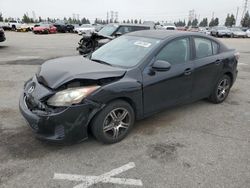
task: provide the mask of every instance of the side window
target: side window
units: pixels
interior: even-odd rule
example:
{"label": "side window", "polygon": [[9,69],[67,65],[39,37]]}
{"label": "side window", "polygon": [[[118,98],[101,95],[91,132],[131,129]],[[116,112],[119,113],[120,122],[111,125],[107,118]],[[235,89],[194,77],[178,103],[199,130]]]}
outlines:
{"label": "side window", "polygon": [[190,50],[189,39],[187,38],[181,38],[183,39],[178,39],[173,41],[169,43],[160,51],[156,57],[156,60],[163,60],[168,62],[173,65],[183,63],[188,61],[190,57]]}
{"label": "side window", "polygon": [[131,27],[127,26],[122,26],[118,29],[117,33],[121,33],[124,34],[130,32],[131,32],[132,28],[131,30]]}
{"label": "side window", "polygon": [[217,42],[212,42],[213,52],[214,56],[215,55],[219,53],[219,44],[215,43]]}
{"label": "side window", "polygon": [[134,26],[130,29],[133,31],[147,30],[151,29],[148,27],[147,27]]}
{"label": "side window", "polygon": [[202,38],[194,38],[196,53],[196,57],[198,58],[202,58],[210,56],[213,54],[212,47],[212,42],[210,40]]}

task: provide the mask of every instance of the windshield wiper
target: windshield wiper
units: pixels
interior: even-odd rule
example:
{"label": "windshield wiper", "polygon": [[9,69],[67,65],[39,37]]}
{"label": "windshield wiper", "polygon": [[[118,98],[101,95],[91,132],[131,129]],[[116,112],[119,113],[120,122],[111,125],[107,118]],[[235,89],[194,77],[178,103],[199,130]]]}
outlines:
{"label": "windshield wiper", "polygon": [[91,60],[96,62],[99,63],[111,66],[113,65],[102,60],[96,59],[91,59]]}

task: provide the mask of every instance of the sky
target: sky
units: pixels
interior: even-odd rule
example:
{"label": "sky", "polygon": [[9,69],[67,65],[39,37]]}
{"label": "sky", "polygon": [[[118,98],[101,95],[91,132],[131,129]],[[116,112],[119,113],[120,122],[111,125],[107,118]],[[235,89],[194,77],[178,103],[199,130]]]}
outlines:
{"label": "sky", "polygon": [[79,14],[80,18],[86,17],[93,21],[95,18],[106,19],[107,11],[119,11],[119,21],[130,19],[140,19],[150,21],[165,21],[172,22],[185,19],[187,22],[189,10],[194,9],[197,17],[201,19],[205,17],[211,18],[214,11],[214,17],[219,17],[221,21],[224,21],[227,13],[231,13],[236,14],[238,6],[239,8],[239,19],[242,15],[243,5],[244,0],[187,0],[189,1],[183,0],[66,0],[15,0],[0,0],[0,10],[4,17],[17,17],[21,18],[26,11],[32,18],[32,11],[35,11],[36,17],[40,16],[43,18],[49,17],[54,18],[73,17],[73,14]]}

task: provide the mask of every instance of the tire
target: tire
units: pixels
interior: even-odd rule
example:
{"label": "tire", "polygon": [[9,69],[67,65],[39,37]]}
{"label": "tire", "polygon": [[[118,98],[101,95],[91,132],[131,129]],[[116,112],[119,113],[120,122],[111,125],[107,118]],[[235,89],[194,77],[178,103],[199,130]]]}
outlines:
{"label": "tire", "polygon": [[16,31],[16,26],[14,25],[12,25],[11,29],[13,30],[11,31]]}
{"label": "tire", "polygon": [[230,91],[231,87],[232,81],[230,77],[226,75],[223,75],[218,81],[216,84],[215,88],[214,88],[212,93],[210,97],[209,96],[209,101],[215,104],[217,104],[221,103],[225,101]]}
{"label": "tire", "polygon": [[111,144],[119,142],[125,138],[133,127],[135,119],[135,114],[133,108],[126,102],[122,100],[117,100],[110,103],[95,116],[91,124],[91,129],[92,133],[97,140],[105,144]]}

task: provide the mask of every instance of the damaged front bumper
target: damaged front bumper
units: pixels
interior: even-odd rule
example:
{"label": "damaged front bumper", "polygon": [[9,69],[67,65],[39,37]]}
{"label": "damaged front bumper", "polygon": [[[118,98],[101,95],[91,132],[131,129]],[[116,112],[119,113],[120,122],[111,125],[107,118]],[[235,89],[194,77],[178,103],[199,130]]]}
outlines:
{"label": "damaged front bumper", "polygon": [[[59,142],[79,142],[84,140],[88,138],[88,134],[87,132],[89,123],[93,116],[101,109],[101,105],[100,105],[86,99],[83,104],[76,105],[68,107],[57,109],[52,109],[44,108],[45,105],[39,100],[33,98],[32,103],[36,103],[36,105],[30,103],[30,99],[32,96],[27,93],[30,86],[33,82],[36,85],[34,93],[37,93],[42,90],[46,90],[44,86],[40,85],[34,77],[30,82],[26,84],[24,91],[21,95],[20,99],[19,104],[20,111],[32,129],[36,134],[38,138],[50,141]],[[36,109],[32,108],[31,105],[36,106]]]}

